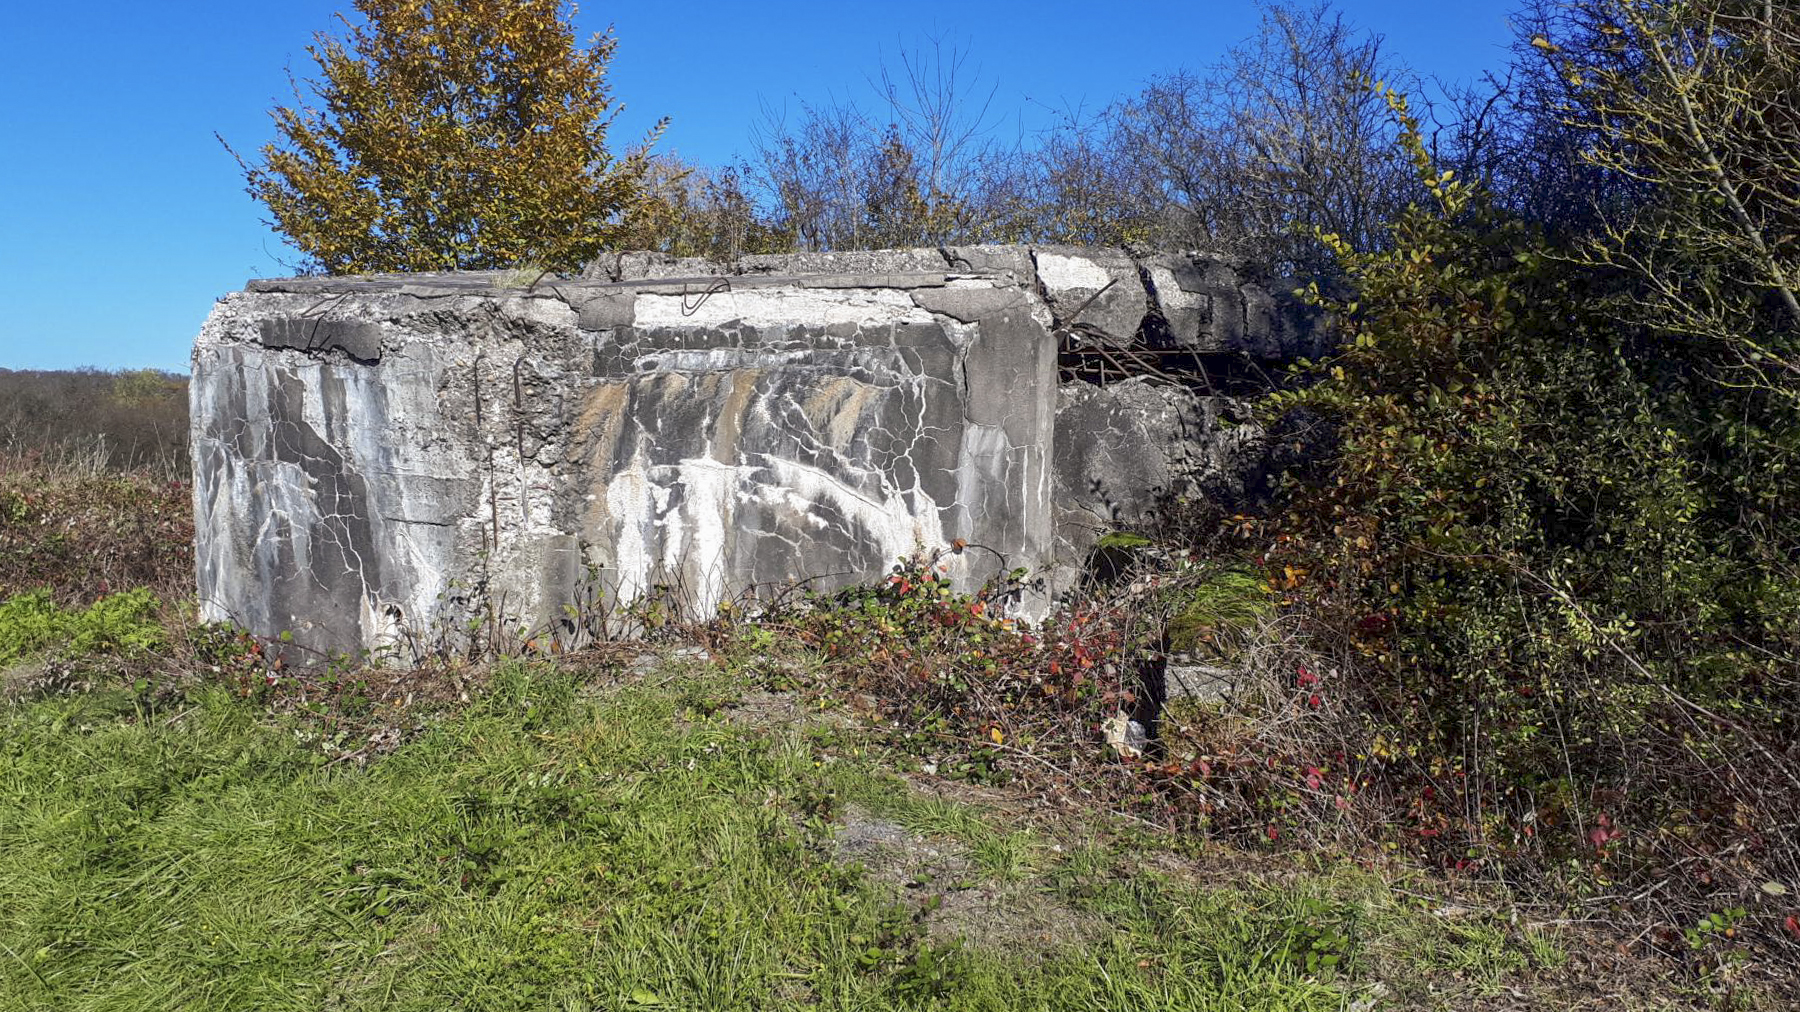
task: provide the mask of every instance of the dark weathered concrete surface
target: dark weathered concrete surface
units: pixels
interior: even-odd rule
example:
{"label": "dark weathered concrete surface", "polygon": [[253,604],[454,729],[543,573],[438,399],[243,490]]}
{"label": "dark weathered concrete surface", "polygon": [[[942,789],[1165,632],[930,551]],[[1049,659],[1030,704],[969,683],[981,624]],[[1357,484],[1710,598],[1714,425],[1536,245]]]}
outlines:
{"label": "dark weathered concrete surface", "polygon": [[1068,384],[1060,389],[1054,457],[1057,554],[1072,563],[1083,559],[1104,530],[1149,524],[1161,509],[1182,498],[1217,493],[1242,494],[1264,458],[1263,429],[1248,422],[1248,413],[1229,399],[1199,396],[1182,387],[1140,378],[1100,387],[1088,384]]}

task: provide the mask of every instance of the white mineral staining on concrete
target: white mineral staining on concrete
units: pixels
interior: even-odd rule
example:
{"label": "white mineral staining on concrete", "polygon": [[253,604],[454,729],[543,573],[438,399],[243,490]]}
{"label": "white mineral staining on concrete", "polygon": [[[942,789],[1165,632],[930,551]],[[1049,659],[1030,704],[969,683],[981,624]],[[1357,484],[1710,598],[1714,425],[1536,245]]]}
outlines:
{"label": "white mineral staining on concrete", "polygon": [[693,295],[638,294],[635,304],[635,325],[639,328],[693,329],[738,324],[781,329],[797,326],[818,327],[903,322],[930,323],[930,315],[914,305],[905,289],[849,289],[761,288],[738,291],[722,290],[707,295],[708,288],[698,287]]}
{"label": "white mineral staining on concrete", "polygon": [[[695,615],[759,586],[805,580],[822,589],[880,577],[901,556],[965,539],[998,552],[951,556],[952,575],[966,588],[1020,564],[1039,570],[1052,562],[1057,533],[1099,510],[1129,517],[1145,496],[1176,484],[1176,471],[1229,472],[1256,450],[1237,448],[1213,424],[1215,409],[1177,388],[1097,387],[1057,404],[1057,341],[1132,341],[1154,296],[1165,314],[1196,326],[1228,302],[1232,325],[1274,328],[1263,292],[1243,288],[1227,266],[1177,259],[1137,263],[1117,250],[959,246],[897,254],[822,254],[706,266],[739,279],[738,289],[573,281],[528,291],[495,287],[490,276],[264,280],[218,302],[196,342],[192,383],[198,574],[204,614],[270,637],[291,629],[302,661],[329,653],[437,641],[455,647],[473,619],[493,614],[510,630],[574,636],[563,609],[593,590],[589,578],[624,599],[670,586]],[[1079,550],[1080,532],[1062,534],[1062,548]]]}
{"label": "white mineral staining on concrete", "polygon": [[957,501],[972,512],[980,510],[982,514],[978,519],[984,519],[988,509],[987,497],[983,495],[983,485],[1005,480],[1013,450],[1003,426],[971,424],[965,428],[960,449],[961,465],[958,469]]}
{"label": "white mineral staining on concrete", "polygon": [[638,598],[660,583],[677,586],[684,600],[700,615],[712,615],[727,595],[727,565],[735,508],[742,497],[739,489],[753,485],[757,468],[724,464],[708,458],[687,458],[672,466],[650,466],[640,454],[627,469],[613,476],[605,491],[607,514],[612,526],[610,574],[621,599]]}
{"label": "white mineral staining on concrete", "polygon": [[[883,374],[884,384],[861,381],[820,368],[818,361],[783,357],[758,369],[690,374],[655,371],[634,382],[597,387],[581,423],[593,433],[594,457],[618,460],[620,434],[633,431],[629,461],[603,478],[590,510],[589,535],[600,548],[595,555],[620,595],[628,598],[665,584],[698,613],[709,613],[748,585],[864,573],[870,563],[945,544],[939,505],[916,482],[906,490],[865,457],[870,434],[888,423],[891,397],[909,397],[922,405],[932,377]],[[650,437],[674,404],[703,404],[703,422],[661,438]],[[682,367],[718,362],[689,355],[678,356]],[[913,418],[914,438],[931,437],[920,419]],[[656,359],[667,369],[670,357]]]}
{"label": "white mineral staining on concrete", "polygon": [[1105,287],[1112,281],[1112,277],[1106,270],[1091,259],[1085,257],[1047,253],[1039,253],[1036,259],[1038,277],[1046,288],[1052,291],[1079,289],[1097,291]]}
{"label": "white mineral staining on concrete", "polygon": [[[194,385],[196,495],[202,580],[211,586],[201,605],[208,620],[229,621],[302,635],[324,623],[330,636],[341,636],[340,622],[361,631],[360,647],[379,648],[396,640],[409,616],[430,614],[456,557],[455,527],[464,509],[445,495],[467,463],[432,435],[437,430],[434,364],[412,347],[374,366],[352,365],[289,351],[203,345],[196,353],[196,375],[215,379]],[[313,609],[322,595],[336,603],[333,609]],[[271,596],[270,584],[290,585],[290,591]]]}
{"label": "white mineral staining on concrete", "polygon": [[591,559],[597,566],[610,569],[617,574],[617,592],[627,600],[649,589],[659,517],[668,509],[668,490],[653,485],[641,450],[626,467],[613,473],[602,482],[596,495],[595,511],[589,518],[588,533],[595,539]]}
{"label": "white mineral staining on concrete", "polygon": [[771,349],[763,347],[715,347],[694,349],[658,349],[640,356],[633,364],[635,372],[684,375],[723,372],[757,371],[803,365],[816,357],[816,349],[808,348]]}
{"label": "white mineral staining on concrete", "polygon": [[[908,497],[888,484],[874,497],[814,466],[766,455],[753,464],[725,464],[707,457],[688,457],[673,465],[649,466],[640,455],[628,468],[614,475],[605,492],[606,516],[611,528],[609,571],[615,575],[617,592],[625,600],[640,596],[658,584],[670,585],[696,614],[709,615],[742,588],[731,586],[731,559],[741,539],[750,536],[737,525],[741,508],[753,503],[798,522],[790,527],[835,532],[841,539],[868,547],[884,559],[898,559],[920,548],[931,549],[946,547],[937,504],[925,496]],[[826,574],[811,571],[806,546],[797,539],[787,543],[788,571],[770,576],[795,581]],[[781,538],[779,532],[763,531],[754,536]]]}
{"label": "white mineral staining on concrete", "polygon": [[930,551],[946,547],[950,543],[943,532],[940,505],[917,487],[903,491],[886,480],[881,483],[879,495],[870,495],[822,471],[799,462],[767,457],[765,464],[775,479],[774,486],[765,486],[756,493],[766,502],[778,503],[805,515],[824,528],[834,525],[819,514],[821,505],[847,520],[849,526],[838,528],[847,536],[861,538],[883,560],[896,560],[920,549]]}
{"label": "white mineral staining on concrete", "polygon": [[[691,574],[695,585],[690,588],[695,614],[706,617],[715,613],[726,592],[728,529],[733,529],[740,485],[753,478],[750,468],[722,463],[709,457],[682,459],[664,479],[668,490],[680,489],[681,507],[664,515],[662,567],[669,572]],[[636,586],[644,587],[640,577]]]}

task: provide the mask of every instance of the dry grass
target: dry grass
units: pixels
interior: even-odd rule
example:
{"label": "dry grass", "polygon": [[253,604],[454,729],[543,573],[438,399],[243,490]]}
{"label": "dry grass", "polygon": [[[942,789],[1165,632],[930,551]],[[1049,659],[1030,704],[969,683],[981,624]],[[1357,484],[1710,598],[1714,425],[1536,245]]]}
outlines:
{"label": "dry grass", "polygon": [[0,370],[0,600],[33,589],[48,589],[61,606],[83,606],[116,591],[145,586],[167,601],[191,598],[193,582],[193,526],[189,471],[186,378],[150,370],[115,373],[87,370],[62,372]]}
{"label": "dry grass", "polygon": [[186,478],[189,471],[187,377],[155,370],[111,372],[89,369],[66,371],[0,370],[0,457],[10,460],[33,460],[40,466],[60,474],[92,476],[111,471],[145,472],[166,478]]}

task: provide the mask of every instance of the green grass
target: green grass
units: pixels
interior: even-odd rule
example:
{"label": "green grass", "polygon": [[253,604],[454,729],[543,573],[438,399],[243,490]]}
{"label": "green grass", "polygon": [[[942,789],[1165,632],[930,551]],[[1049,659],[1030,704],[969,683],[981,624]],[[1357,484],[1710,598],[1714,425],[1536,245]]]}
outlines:
{"label": "green grass", "polygon": [[[14,1010],[725,1009],[821,1008],[1342,1010],[1369,993],[1390,939],[1402,939],[1416,959],[1490,976],[1515,974],[1547,940],[1511,942],[1485,928],[1462,940],[1391,904],[1370,915],[1368,882],[1336,872],[1222,889],[1147,870],[1129,846],[1055,840],[989,812],[920,794],[884,772],[851,732],[742,726],[712,712],[736,690],[718,673],[588,697],[569,673],[515,666],[499,672],[489,695],[367,767],[331,763],[307,744],[304,725],[279,721],[218,691],[200,690],[180,706],[150,715],[130,693],[67,696],[0,705],[0,1009]],[[1089,929],[1041,942],[982,948],[925,930],[933,906],[839,856],[831,825],[852,802],[963,851],[972,877],[1066,911]]]}

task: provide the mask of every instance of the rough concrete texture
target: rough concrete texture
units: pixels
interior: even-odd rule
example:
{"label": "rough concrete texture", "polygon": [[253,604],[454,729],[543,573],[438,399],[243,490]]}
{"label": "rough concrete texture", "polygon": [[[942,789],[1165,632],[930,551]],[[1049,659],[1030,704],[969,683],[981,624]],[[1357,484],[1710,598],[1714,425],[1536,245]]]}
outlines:
{"label": "rough concrete texture", "polygon": [[1242,405],[1227,398],[1200,396],[1185,388],[1146,378],[1136,378],[1102,387],[1077,382],[1065,385],[1059,391],[1054,459],[1057,556],[1078,563],[1107,529],[1148,524],[1160,508],[1181,497],[1200,495],[1242,495],[1264,458],[1263,429],[1252,423]]}
{"label": "rough concrete texture", "polygon": [[1193,486],[1196,474],[1232,474],[1255,434],[1222,426],[1224,402],[1149,380],[1057,389],[1057,342],[1284,354],[1283,312],[1303,337],[1304,316],[1220,262],[1187,257],[1137,261],[1114,249],[966,247],[743,258],[729,265],[640,253],[603,258],[576,278],[509,273],[261,280],[219,301],[195,344],[192,390],[199,587],[206,615],[269,637],[288,631],[303,656],[372,649],[404,662],[424,644],[455,642],[479,618],[539,636],[574,635],[568,609],[600,589],[613,601],[664,592],[701,615],[740,595],[803,581],[821,590],[878,577],[902,555],[966,542],[978,547],[946,557],[965,588],[1018,565],[1042,571],[1080,558],[1097,523],[1136,520],[1161,497]]}
{"label": "rough concrete texture", "polygon": [[1059,324],[1097,343],[1112,346],[1127,346],[1135,340],[1149,311],[1148,293],[1141,281],[1137,263],[1119,249],[1044,246],[1033,251],[1039,285]]}

